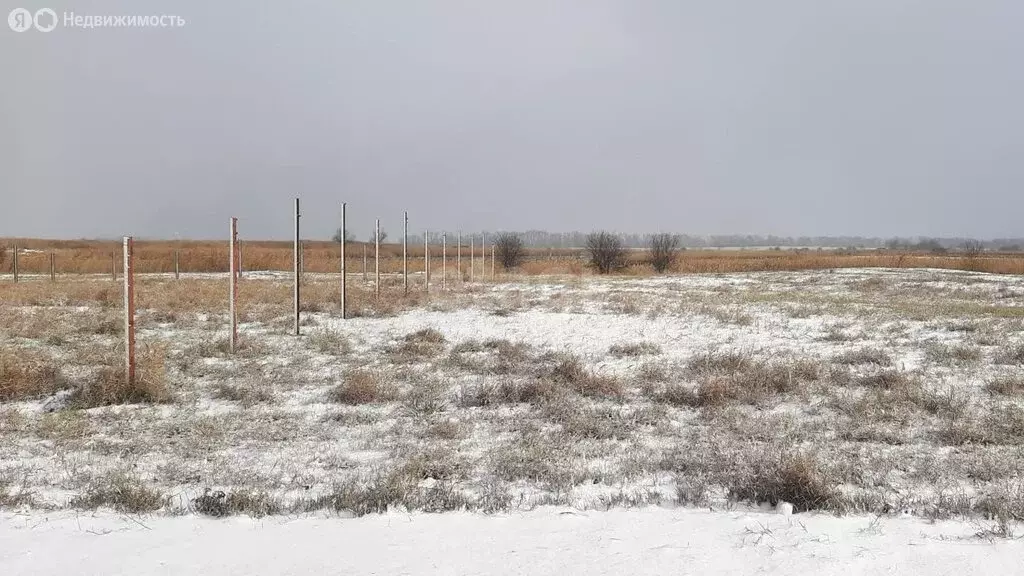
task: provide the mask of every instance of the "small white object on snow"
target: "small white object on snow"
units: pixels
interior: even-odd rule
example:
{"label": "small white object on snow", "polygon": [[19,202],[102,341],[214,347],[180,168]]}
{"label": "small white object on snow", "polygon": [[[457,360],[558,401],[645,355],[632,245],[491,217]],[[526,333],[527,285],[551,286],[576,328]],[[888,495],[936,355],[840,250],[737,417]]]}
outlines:
{"label": "small white object on snow", "polygon": [[793,514],[793,504],[783,501],[779,501],[776,507],[776,510],[779,515],[789,516]]}

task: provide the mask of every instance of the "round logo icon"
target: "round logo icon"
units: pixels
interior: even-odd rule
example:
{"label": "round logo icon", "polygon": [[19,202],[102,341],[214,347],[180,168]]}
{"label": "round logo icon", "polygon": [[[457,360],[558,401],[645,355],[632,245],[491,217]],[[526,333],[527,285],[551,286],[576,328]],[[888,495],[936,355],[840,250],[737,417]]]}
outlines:
{"label": "round logo icon", "polygon": [[37,30],[44,32],[51,32],[57,25],[57,13],[53,10],[46,7],[35,12],[33,18],[33,22]]}
{"label": "round logo icon", "polygon": [[25,32],[33,26],[33,15],[29,10],[22,8],[15,8],[9,13],[8,20],[9,27],[16,32]]}

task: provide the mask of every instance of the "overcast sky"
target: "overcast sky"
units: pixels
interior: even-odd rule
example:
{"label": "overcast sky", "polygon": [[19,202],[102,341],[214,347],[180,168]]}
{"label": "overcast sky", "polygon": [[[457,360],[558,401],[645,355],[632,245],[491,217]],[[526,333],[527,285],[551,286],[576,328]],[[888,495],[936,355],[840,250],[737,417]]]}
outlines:
{"label": "overcast sky", "polygon": [[231,0],[0,0],[4,15],[17,6],[87,15],[167,14],[184,17],[183,28],[13,30],[0,26],[0,236],[221,238],[231,215],[239,216],[242,237],[289,238],[292,198],[302,197],[305,237],[330,237],[344,199],[354,228],[363,237],[376,216],[394,237],[407,208],[412,228],[667,231],[697,234],[1024,236],[1024,3],[1019,0],[343,0],[301,1]]}

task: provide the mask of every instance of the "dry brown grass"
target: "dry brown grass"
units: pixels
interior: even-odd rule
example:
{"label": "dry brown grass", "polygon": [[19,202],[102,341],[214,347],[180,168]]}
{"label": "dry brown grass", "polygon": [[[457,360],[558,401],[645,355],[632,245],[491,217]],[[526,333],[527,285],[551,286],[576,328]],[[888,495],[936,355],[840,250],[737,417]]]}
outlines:
{"label": "dry brown grass", "polygon": [[367,370],[357,369],[346,373],[342,382],[331,391],[330,396],[332,400],[343,404],[356,405],[387,401],[395,398],[395,392],[388,378],[382,373]]}
{"label": "dry brown grass", "polygon": [[[941,255],[867,250],[859,252],[802,251],[751,249],[747,250],[688,250],[681,254],[672,271],[684,273],[708,273],[809,270],[860,267],[925,268],[959,269],[1004,274],[1024,274],[1024,255],[1017,253],[992,253],[976,259],[957,254]],[[21,254],[18,265],[25,274],[48,274],[49,252],[54,252],[58,274],[111,273],[111,253],[120,254],[121,246],[117,241],[16,239],[0,239],[0,244],[41,251]],[[227,243],[223,241],[176,241],[136,241],[136,259],[139,273],[173,272],[174,251],[178,250],[180,269],[184,272],[226,272],[228,264]],[[583,274],[585,270],[581,249],[526,249],[526,259],[519,271],[526,274]],[[286,241],[248,241],[242,240],[243,270],[290,270],[292,265],[291,243]],[[336,272],[340,268],[338,244],[325,241],[305,241],[304,246],[304,270],[308,272]],[[628,250],[627,267],[621,272],[629,275],[654,273],[644,250]],[[383,244],[381,270],[386,273],[401,271],[401,244]],[[348,269],[350,273],[362,271],[362,242],[348,243]],[[423,249],[414,245],[410,250],[410,270],[422,273]],[[431,246],[431,259],[441,260],[441,246]],[[12,258],[8,257],[0,266],[0,272],[10,272]],[[468,247],[463,247],[463,274],[468,271]],[[370,266],[371,272],[373,247],[369,246]],[[454,248],[449,248],[449,254],[454,256]],[[121,265],[115,256],[115,266]]]}
{"label": "dry brown grass", "polygon": [[168,403],[174,400],[167,378],[167,371],[165,363],[166,349],[161,346],[151,346],[145,348],[138,353],[135,380],[129,384],[123,367],[113,360],[106,362],[94,376],[81,384],[72,400],[72,406],[76,408],[89,408],[121,404],[146,403]]}
{"label": "dry brown grass", "polygon": [[65,387],[65,381],[54,365],[54,359],[45,356],[39,352],[24,348],[2,348],[0,352],[0,402],[33,399],[49,396]]}

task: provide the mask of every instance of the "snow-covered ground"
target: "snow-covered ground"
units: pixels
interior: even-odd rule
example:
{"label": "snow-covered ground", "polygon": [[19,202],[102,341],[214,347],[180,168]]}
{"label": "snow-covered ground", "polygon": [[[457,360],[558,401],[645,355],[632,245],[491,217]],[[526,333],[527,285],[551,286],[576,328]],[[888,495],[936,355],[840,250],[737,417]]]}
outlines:
{"label": "snow-covered ground", "polygon": [[[451,278],[448,292],[402,298],[393,276],[379,301],[355,275],[347,321],[338,317],[335,275],[309,275],[302,337],[292,337],[287,274],[248,274],[241,286],[242,349],[235,356],[225,352],[224,275],[149,276],[139,281],[139,343],[149,374],[167,386],[169,402],[58,409],[69,393],[0,400],[0,573],[122,573],[300,573],[691,573],[810,572],[1013,573],[1021,545],[1009,539],[1024,516],[1024,278],[951,271],[878,269],[780,273],[694,275],[653,278],[537,277],[470,285]],[[0,296],[0,334],[5,355],[59,366],[60,387],[93,387],[97,366],[118,362],[118,286],[96,280],[25,283]],[[787,517],[757,511],[780,500],[795,501],[797,514]]]}
{"label": "snow-covered ground", "polygon": [[524,513],[485,516],[468,513],[375,515],[346,519],[323,517],[212,520],[192,517],[130,519],[109,514],[0,515],[0,570],[21,576],[65,574],[88,575],[193,574],[220,576],[337,574],[464,575],[779,574],[854,575],[900,574],[965,576],[1024,574],[1024,541],[979,537],[984,528],[962,522],[927,522],[912,518],[834,517],[814,514],[791,518],[753,512],[713,512],[689,509],[650,509],[585,512],[567,509],[546,508]]}

